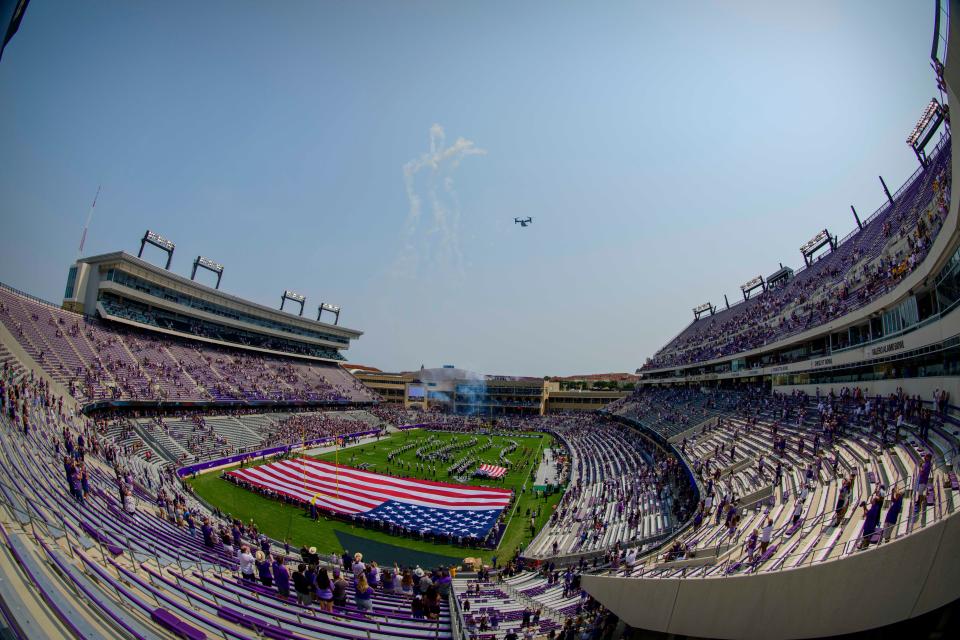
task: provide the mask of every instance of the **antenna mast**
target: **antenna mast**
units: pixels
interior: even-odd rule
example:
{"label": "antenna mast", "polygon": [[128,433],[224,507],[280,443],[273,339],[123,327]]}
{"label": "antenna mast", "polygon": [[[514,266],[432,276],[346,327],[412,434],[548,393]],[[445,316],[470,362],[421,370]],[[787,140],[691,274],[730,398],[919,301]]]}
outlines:
{"label": "antenna mast", "polygon": [[82,253],[87,235],[88,228],[90,223],[91,222],[95,207],[102,185],[98,185],[96,193],[88,213],[78,250],[77,258],[82,257]]}

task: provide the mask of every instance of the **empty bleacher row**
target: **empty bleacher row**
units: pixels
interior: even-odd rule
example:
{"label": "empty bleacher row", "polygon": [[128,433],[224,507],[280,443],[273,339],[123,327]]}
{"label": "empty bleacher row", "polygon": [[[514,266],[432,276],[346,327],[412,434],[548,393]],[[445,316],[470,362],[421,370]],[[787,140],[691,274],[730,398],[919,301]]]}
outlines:
{"label": "empty bleacher row", "polygon": [[[194,412],[187,413],[180,417],[162,416],[118,419],[110,425],[129,425],[128,431],[139,435],[142,449],[153,451],[151,458],[158,455],[167,461],[179,464],[192,463],[254,451],[283,444],[296,444],[323,437],[346,435],[368,431],[383,424],[378,418],[362,410],[350,411],[322,411],[257,413],[235,412],[220,415]],[[124,427],[114,426],[114,434],[119,435],[124,432]]]}
{"label": "empty bleacher row", "polygon": [[734,410],[743,403],[743,393],[717,390],[710,393],[704,393],[698,389],[682,387],[657,387],[640,385],[631,394],[608,405],[605,410],[613,414],[627,418],[643,428],[669,438],[729,411]]}
{"label": "empty bleacher row", "polygon": [[[538,634],[546,634],[561,627],[554,616],[544,615],[542,607],[535,611],[528,602],[523,602],[501,584],[489,581],[458,577],[454,579],[453,588],[460,600],[467,631],[474,637],[487,639],[502,638],[511,630],[519,635],[528,627]],[[525,615],[528,623],[524,624]]]}
{"label": "empty bleacher row", "polygon": [[640,541],[664,535],[673,525],[671,511],[672,495],[664,483],[644,441],[626,426],[590,417],[567,417],[550,429],[563,440],[572,456],[568,462],[557,460],[569,478],[567,489],[549,522],[524,552],[526,558],[541,558],[601,551],[620,544]]}
{"label": "empty bleacher row", "polygon": [[455,578],[453,583],[470,637],[480,640],[492,640],[506,637],[508,633],[515,633],[517,637],[560,638],[603,637],[612,631],[610,618],[604,614],[601,607],[580,586],[580,574],[572,570],[548,572],[544,570],[530,571],[517,570],[511,567],[503,570],[494,577],[483,575]]}
{"label": "empty bleacher row", "polygon": [[23,348],[52,378],[69,389],[71,394],[84,403],[107,400],[216,402],[221,403],[256,402],[308,402],[369,401],[373,397],[362,384],[337,365],[218,346],[198,340],[156,334],[68,312],[0,285],[0,321]]}

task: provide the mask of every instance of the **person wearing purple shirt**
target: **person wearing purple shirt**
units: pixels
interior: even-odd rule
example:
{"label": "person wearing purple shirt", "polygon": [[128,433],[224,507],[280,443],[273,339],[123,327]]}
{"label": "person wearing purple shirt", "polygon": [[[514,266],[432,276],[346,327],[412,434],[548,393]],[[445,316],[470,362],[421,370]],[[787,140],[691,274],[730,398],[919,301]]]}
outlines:
{"label": "person wearing purple shirt", "polygon": [[289,589],[289,574],[283,563],[284,559],[285,558],[281,557],[275,559],[272,566],[273,579],[277,587],[278,592],[284,597],[288,597],[290,592]]}
{"label": "person wearing purple shirt", "polygon": [[903,491],[897,488],[892,495],[890,505],[884,520],[884,526],[883,539],[885,542],[889,540],[895,527],[902,509],[903,497]]}
{"label": "person wearing purple shirt", "polygon": [[927,453],[924,457],[924,461],[919,472],[917,482],[917,493],[916,508],[919,509],[926,500],[926,490],[932,467],[931,454]]}
{"label": "person wearing purple shirt", "polygon": [[452,584],[452,579],[448,571],[443,570],[440,576],[435,583],[441,596],[446,598],[450,592]]}
{"label": "person wearing purple shirt", "polygon": [[862,536],[861,548],[865,548],[870,545],[871,539],[879,524],[883,500],[879,495],[875,495],[872,499],[866,513],[864,521]]}
{"label": "person wearing purple shirt", "polygon": [[365,574],[361,573],[356,579],[355,592],[355,599],[356,607],[361,610],[367,612],[371,611],[373,607],[372,600],[374,591],[368,584]]}
{"label": "person wearing purple shirt", "polygon": [[273,579],[271,571],[271,563],[268,555],[264,554],[262,551],[258,551],[256,555],[256,561],[255,563],[259,579],[265,587],[271,587],[273,584]]}
{"label": "person wearing purple shirt", "polygon": [[234,522],[231,531],[233,542],[233,547],[239,551],[241,547],[241,532],[236,522]]}

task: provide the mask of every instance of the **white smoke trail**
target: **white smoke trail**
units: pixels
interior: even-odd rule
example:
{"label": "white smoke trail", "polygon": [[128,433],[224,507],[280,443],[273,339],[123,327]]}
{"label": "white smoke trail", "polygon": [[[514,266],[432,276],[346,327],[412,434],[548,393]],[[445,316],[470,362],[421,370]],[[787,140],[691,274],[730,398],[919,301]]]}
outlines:
{"label": "white smoke trail", "polygon": [[[460,137],[446,147],[445,130],[440,124],[433,124],[429,131],[429,151],[403,165],[404,184],[408,201],[408,211],[403,230],[401,250],[393,274],[403,277],[417,277],[423,271],[443,270],[458,275],[463,274],[463,262],[459,236],[461,209],[453,175],[464,157],[487,154],[485,150],[476,146],[473,141]],[[424,199],[428,202],[432,216],[429,228],[422,220]],[[417,189],[417,177],[422,175],[425,191],[424,198]]]}

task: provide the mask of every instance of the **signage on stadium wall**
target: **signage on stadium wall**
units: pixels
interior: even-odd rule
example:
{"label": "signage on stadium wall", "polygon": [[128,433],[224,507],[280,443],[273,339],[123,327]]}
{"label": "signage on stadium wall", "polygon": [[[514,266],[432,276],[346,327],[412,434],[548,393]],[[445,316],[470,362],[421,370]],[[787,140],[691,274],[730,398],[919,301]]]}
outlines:
{"label": "signage on stadium wall", "polygon": [[833,364],[833,358],[823,358],[812,361],[812,367],[816,368],[831,365]]}
{"label": "signage on stadium wall", "polygon": [[891,352],[903,350],[905,345],[904,340],[899,340],[872,348],[870,352],[871,356],[880,356]]}

